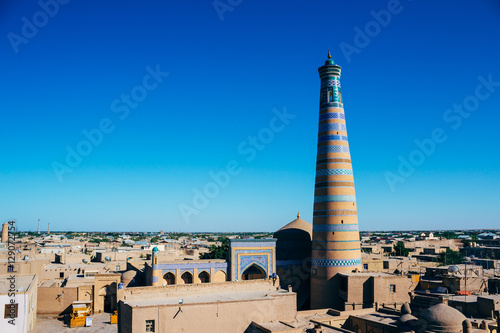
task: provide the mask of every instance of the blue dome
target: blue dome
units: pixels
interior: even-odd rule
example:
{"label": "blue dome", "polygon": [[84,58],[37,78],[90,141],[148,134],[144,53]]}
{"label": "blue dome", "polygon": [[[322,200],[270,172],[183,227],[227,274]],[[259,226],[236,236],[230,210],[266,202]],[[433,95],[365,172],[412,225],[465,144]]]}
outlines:
{"label": "blue dome", "polygon": [[155,253],[159,252],[159,249],[155,246],[153,249],[153,253]]}
{"label": "blue dome", "polygon": [[328,52],[328,58],[325,62],[325,65],[333,65],[336,63],[331,58],[330,49]]}

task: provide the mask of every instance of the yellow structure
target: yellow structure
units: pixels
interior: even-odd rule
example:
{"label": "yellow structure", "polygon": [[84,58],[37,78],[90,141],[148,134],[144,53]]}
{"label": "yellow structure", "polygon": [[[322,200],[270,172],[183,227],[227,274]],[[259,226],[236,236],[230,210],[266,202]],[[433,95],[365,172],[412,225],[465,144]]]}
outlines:
{"label": "yellow structure", "polygon": [[92,301],[75,301],[72,305],[72,309],[70,322],[70,326],[71,328],[76,327],[84,327],[86,322],[86,318],[91,315],[92,315]]}
{"label": "yellow structure", "polygon": [[117,324],[118,322],[118,315],[116,309],[113,314],[110,315],[110,324]]}

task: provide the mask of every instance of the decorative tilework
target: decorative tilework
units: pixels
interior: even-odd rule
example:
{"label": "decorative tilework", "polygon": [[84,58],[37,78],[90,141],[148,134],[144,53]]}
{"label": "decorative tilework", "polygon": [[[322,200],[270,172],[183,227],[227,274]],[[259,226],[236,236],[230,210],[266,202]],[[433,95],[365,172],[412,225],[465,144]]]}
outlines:
{"label": "decorative tilework", "polygon": [[355,224],[328,224],[318,225],[318,224],[313,226],[313,232],[342,232],[359,231],[359,227],[357,223]]}
{"label": "decorative tilework", "polygon": [[316,177],[326,176],[339,175],[353,175],[353,173],[351,169],[321,169],[316,171]]}
{"label": "decorative tilework", "polygon": [[345,117],[344,113],[332,112],[328,113],[326,113],[320,114],[319,119],[320,121],[330,119],[345,119]]}
{"label": "decorative tilework", "polygon": [[348,140],[347,136],[341,135],[325,135],[323,136],[319,136],[318,138],[318,142],[331,141],[348,141]]}
{"label": "decorative tilework", "polygon": [[271,246],[275,246],[271,243],[275,244],[277,240],[275,239],[268,239],[256,240],[252,239],[250,240],[231,240],[231,246],[240,248],[241,247],[252,247]]}
{"label": "decorative tilework", "polygon": [[[274,249],[264,249],[242,250],[236,249],[232,251],[232,265],[231,263],[232,271],[232,280],[236,281],[240,280],[241,275],[246,268],[252,264],[250,263],[256,263],[261,266],[268,275],[273,274],[275,256]],[[240,265],[236,264],[240,261]]]}
{"label": "decorative tilework", "polygon": [[330,266],[344,267],[349,266],[360,266],[361,264],[361,258],[344,260],[321,259],[314,259],[313,257],[312,261],[312,265],[315,266],[327,267]]}
{"label": "decorative tilework", "polygon": [[[361,266],[359,232],[356,209],[338,209],[339,207],[356,208],[354,190],[353,174],[346,126],[341,93],[340,80],[340,66],[334,66],[332,62],[327,61],[319,70],[321,81],[319,122],[318,131],[318,142],[316,168],[315,196],[314,200],[312,253],[314,257],[312,261],[313,268],[311,279],[325,281],[329,279],[339,271],[350,271],[357,266]],[[328,297],[328,288],[323,287],[323,283],[311,283],[311,295],[326,301]],[[320,304],[317,299],[311,298],[311,304]],[[318,266],[330,268],[320,270]]]}
{"label": "decorative tilework", "polygon": [[235,253],[242,254],[240,253],[247,254],[258,253],[265,252],[267,253],[268,252],[273,250],[269,249],[253,249],[243,250],[238,248],[238,249],[234,250],[237,252]]}
{"label": "decorative tilework", "polygon": [[332,153],[349,153],[349,148],[348,146],[340,145],[328,145],[326,146],[320,146],[319,145],[317,154]]}
{"label": "decorative tilework", "polygon": [[325,103],[321,103],[320,111],[327,108],[341,108],[343,107],[341,103],[337,102],[323,102]]}
{"label": "decorative tilework", "polygon": [[340,81],[336,79],[332,79],[334,80],[322,80],[321,83],[321,87],[332,86],[336,86],[340,87]]}
{"label": "decorative tilework", "polygon": [[181,276],[186,272],[192,273],[190,274],[194,276],[194,269],[190,268],[191,269],[184,269],[182,270],[181,268],[180,272]]}
{"label": "decorative tilework", "polygon": [[353,213],[355,215],[357,214],[357,210],[355,209],[331,209],[329,210],[317,210],[313,213],[321,213],[334,212],[349,213]]}
{"label": "decorative tilework", "polygon": [[314,214],[313,212],[313,216],[316,217],[336,217],[353,216],[358,216],[355,214],[341,214],[343,215],[335,214]]}
{"label": "decorative tilework", "polygon": [[356,200],[355,195],[325,195],[321,196],[315,196],[314,201],[314,203],[336,202],[356,202]]}
{"label": "decorative tilework", "polygon": [[337,123],[328,123],[320,125],[319,126],[319,133],[331,131],[346,131],[346,126],[345,124]]}
{"label": "decorative tilework", "polygon": [[202,269],[208,269],[213,268],[218,269],[216,268],[227,270],[227,266],[228,266],[227,262],[223,262],[203,263],[194,263],[184,262],[186,263],[178,264],[161,264],[153,265],[153,270],[173,270],[180,269],[180,270],[193,268]]}
{"label": "decorative tilework", "polygon": [[275,272],[276,267],[275,254],[276,239],[269,239],[255,240],[230,240],[231,266],[231,281],[237,281],[241,279],[242,272],[253,264],[255,264],[264,270],[265,274],[269,275]]}
{"label": "decorative tilework", "polygon": [[248,267],[249,267],[254,264],[255,264],[264,270],[266,277],[268,274],[269,276],[267,266],[268,268],[268,256],[242,256],[240,261],[240,265],[239,270],[241,275]]}
{"label": "decorative tilework", "polygon": [[157,276],[152,276],[152,282],[159,282],[159,277]]}

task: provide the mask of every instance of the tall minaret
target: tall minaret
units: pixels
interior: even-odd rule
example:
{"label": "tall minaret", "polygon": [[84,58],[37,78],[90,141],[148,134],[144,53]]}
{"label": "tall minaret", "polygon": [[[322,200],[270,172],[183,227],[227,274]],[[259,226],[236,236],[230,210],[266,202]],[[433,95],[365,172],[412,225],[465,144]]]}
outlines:
{"label": "tall minaret", "polygon": [[38,219],[38,234],[40,234],[40,219]]}
{"label": "tall minaret", "polygon": [[9,235],[8,231],[9,227],[7,222],[6,222],[4,223],[3,223],[2,227],[1,242],[3,243],[7,243],[8,241]]}
{"label": "tall minaret", "polygon": [[340,272],[350,272],[361,267],[360,241],[352,166],[348,142],[340,82],[341,67],[335,64],[328,51],[328,60],[318,69],[321,81],[318,143],[316,169],[315,193],[313,219],[313,231],[311,281],[311,309],[339,306],[339,280],[333,277]]}

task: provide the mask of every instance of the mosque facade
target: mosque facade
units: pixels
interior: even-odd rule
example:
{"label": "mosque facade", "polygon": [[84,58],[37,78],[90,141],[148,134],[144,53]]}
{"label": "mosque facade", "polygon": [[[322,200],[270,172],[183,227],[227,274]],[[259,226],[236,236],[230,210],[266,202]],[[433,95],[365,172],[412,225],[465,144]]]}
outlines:
{"label": "mosque facade", "polygon": [[263,279],[271,277],[276,273],[276,239],[235,239],[230,241],[229,257],[227,261],[223,259],[212,259],[160,262],[158,259],[158,248],[153,248],[152,253],[151,264],[146,266],[147,284],[151,286],[174,285],[185,284],[218,282]]}

